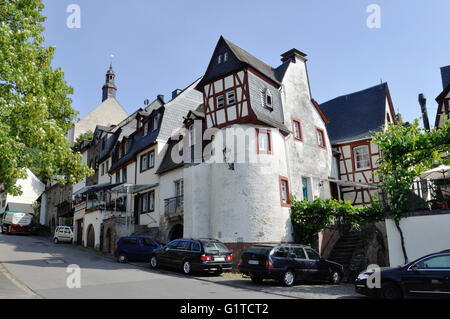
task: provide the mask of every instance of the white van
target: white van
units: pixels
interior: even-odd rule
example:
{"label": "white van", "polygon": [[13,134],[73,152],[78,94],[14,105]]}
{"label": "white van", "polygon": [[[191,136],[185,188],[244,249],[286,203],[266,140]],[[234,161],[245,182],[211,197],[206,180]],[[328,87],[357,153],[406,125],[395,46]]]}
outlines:
{"label": "white van", "polygon": [[73,241],[74,236],[72,228],[68,226],[58,226],[55,230],[54,238],[53,240],[55,244],[58,244],[60,242],[67,242],[72,243]]}

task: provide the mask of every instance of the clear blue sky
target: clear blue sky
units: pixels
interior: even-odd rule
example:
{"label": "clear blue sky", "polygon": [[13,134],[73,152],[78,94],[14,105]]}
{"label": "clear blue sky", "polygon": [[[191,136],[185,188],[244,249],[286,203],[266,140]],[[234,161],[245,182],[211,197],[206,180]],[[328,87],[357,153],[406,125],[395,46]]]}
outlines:
{"label": "clear blue sky", "polygon": [[[143,104],[144,99],[152,99],[163,93],[168,101],[173,90],[185,87],[204,74],[220,34],[275,68],[280,64],[280,54],[294,47],[308,54],[308,66],[313,97],[319,102],[379,84],[381,79],[389,84],[395,109],[399,109],[406,121],[421,116],[417,98],[422,91],[428,99],[429,120],[433,124],[437,109],[435,98],[442,90],[440,67],[450,64],[450,0],[421,1],[381,0],[322,0],[318,1],[294,0],[290,1],[190,0],[153,1],[143,0],[44,0],[46,17],[46,44],[57,46],[53,65],[63,69],[67,81],[74,89],[72,106],[84,116],[101,102],[101,89],[112,52],[115,56],[113,63],[117,78],[117,99],[130,114]],[[381,7],[381,29],[369,29],[366,25],[368,5],[375,3]],[[81,29],[69,29],[66,25],[68,4],[78,4],[81,9]]]}

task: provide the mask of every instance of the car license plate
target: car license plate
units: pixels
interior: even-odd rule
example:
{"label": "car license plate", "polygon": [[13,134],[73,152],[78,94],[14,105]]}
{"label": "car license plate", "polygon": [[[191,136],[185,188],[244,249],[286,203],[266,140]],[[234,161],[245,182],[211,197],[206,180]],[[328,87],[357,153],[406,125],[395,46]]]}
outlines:
{"label": "car license plate", "polygon": [[252,265],[258,265],[259,263],[259,261],[255,260],[249,260],[248,263]]}
{"label": "car license plate", "polygon": [[214,261],[225,261],[225,258],[223,257],[216,257],[215,256]]}

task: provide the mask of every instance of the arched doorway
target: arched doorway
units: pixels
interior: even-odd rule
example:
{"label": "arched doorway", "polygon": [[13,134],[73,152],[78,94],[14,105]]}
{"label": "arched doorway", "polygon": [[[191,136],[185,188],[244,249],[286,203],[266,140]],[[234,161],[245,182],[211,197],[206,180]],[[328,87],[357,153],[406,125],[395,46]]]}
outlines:
{"label": "arched doorway", "polygon": [[174,225],[169,233],[169,234],[168,238],[169,242],[173,240],[183,238],[183,225],[181,224],[178,224]]}
{"label": "arched doorway", "polygon": [[93,225],[89,225],[87,233],[87,247],[91,248],[95,248],[95,233]]}

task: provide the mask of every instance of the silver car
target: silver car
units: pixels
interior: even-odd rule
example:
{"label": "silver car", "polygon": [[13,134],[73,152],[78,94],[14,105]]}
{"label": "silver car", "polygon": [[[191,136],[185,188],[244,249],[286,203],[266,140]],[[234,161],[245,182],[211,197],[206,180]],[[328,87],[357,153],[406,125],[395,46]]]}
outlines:
{"label": "silver car", "polygon": [[58,244],[60,242],[67,242],[72,243],[73,241],[74,236],[72,228],[68,226],[58,226],[55,230],[54,238],[53,240],[55,244]]}

